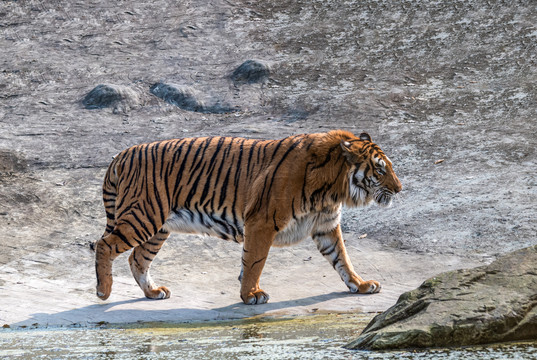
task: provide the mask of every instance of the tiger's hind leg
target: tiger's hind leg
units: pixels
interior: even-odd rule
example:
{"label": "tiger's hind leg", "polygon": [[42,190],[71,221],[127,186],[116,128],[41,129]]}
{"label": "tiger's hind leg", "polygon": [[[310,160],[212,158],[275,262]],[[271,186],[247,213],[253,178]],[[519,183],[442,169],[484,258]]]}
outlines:
{"label": "tiger's hind leg", "polygon": [[170,234],[170,233],[162,229],[160,231],[146,242],[139,246],[135,247],[129,258],[129,262],[132,274],[147,298],[154,299],[166,299],[170,297],[171,293],[169,289],[163,286],[156,286],[151,277],[149,272],[152,261]]}
{"label": "tiger's hind leg", "polygon": [[154,235],[146,231],[142,231],[136,228],[132,219],[126,218],[123,222],[118,222],[112,231],[107,235],[98,240],[95,246],[95,264],[97,280],[97,285],[96,290],[97,296],[105,301],[110,295],[113,281],[112,276],[112,264],[114,259],[124,252],[142,244]]}

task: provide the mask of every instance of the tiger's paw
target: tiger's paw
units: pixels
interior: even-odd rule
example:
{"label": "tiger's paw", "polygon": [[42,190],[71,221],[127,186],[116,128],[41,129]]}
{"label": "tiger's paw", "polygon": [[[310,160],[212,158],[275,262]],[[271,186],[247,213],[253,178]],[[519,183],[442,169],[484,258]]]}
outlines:
{"label": "tiger's paw", "polygon": [[248,293],[248,295],[246,296],[241,295],[241,298],[246,305],[251,305],[262,304],[267,303],[269,299],[269,295],[265,292],[260,289],[253,292]]}
{"label": "tiger's paw", "polygon": [[361,283],[358,287],[358,293],[365,294],[370,294],[377,293],[381,291],[382,287],[379,282],[372,280],[368,280],[370,281],[365,281]]}
{"label": "tiger's paw", "polygon": [[171,292],[168,288],[164,286],[161,286],[154,289],[149,290],[145,292],[145,296],[150,299],[155,299],[157,300],[162,299],[166,299],[170,298],[171,294]]}
{"label": "tiger's paw", "polygon": [[112,280],[110,276],[110,280],[103,281],[97,284],[96,291],[96,295],[102,300],[107,300],[111,293],[112,284]]}

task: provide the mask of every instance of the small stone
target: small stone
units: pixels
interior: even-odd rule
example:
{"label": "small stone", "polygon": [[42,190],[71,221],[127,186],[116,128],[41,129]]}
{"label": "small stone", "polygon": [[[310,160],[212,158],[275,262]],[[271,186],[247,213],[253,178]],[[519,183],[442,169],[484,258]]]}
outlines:
{"label": "small stone", "polygon": [[140,97],[136,91],[125,86],[106,84],[99,84],[87,94],[82,101],[82,103],[86,109],[90,109],[113,108],[114,113],[125,112],[132,108],[137,107],[141,105]]}
{"label": "small stone", "polygon": [[21,172],[26,170],[28,166],[27,162],[24,156],[20,153],[10,150],[0,149],[0,174],[5,173]]}
{"label": "small stone", "polygon": [[184,110],[202,113],[220,114],[234,112],[239,109],[234,108],[216,101],[213,105],[207,105],[202,101],[198,99],[198,94],[191,87],[185,86],[162,83],[157,83],[151,86],[150,91],[151,93],[167,102]]}
{"label": "small stone", "polygon": [[118,91],[116,87],[102,84],[98,85],[87,94],[82,101],[82,104],[88,109],[96,109],[109,107],[113,105],[121,100],[121,96]]}
{"label": "small stone", "polygon": [[180,86],[161,83],[156,83],[150,87],[150,92],[154,95],[173,105],[174,105],[184,110],[198,112],[204,112],[205,105],[197,99],[193,89],[187,86]]}
{"label": "small stone", "polygon": [[270,71],[270,67],[263,62],[255,60],[248,60],[243,63],[234,71],[230,77],[233,82],[237,84],[241,84],[248,83],[248,84],[255,83],[264,82],[269,79]]}

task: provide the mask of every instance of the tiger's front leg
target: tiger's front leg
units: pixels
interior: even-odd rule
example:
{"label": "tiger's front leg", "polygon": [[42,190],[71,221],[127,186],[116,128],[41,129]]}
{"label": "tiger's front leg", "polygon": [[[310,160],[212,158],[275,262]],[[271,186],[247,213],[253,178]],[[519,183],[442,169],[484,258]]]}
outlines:
{"label": "tiger's front leg", "polygon": [[241,289],[240,294],[243,301],[246,305],[262,304],[268,302],[270,296],[259,287],[259,282],[262,271],[275,235],[274,231],[251,225],[245,224],[245,236],[242,257],[242,267],[240,279],[241,283]]}
{"label": "tiger's front leg", "polygon": [[322,255],[329,261],[345,283],[352,293],[362,293],[366,294],[377,293],[381,290],[381,286],[378,281],[372,280],[365,281],[355,272],[352,264],[348,256],[341,231],[339,223],[332,231],[324,232],[314,233],[312,237]]}

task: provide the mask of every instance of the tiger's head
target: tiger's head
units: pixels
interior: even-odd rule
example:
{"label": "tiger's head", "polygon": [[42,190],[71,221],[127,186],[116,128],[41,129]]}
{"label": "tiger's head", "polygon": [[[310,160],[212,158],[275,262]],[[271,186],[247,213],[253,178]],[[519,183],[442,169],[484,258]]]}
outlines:
{"label": "tiger's head", "polygon": [[348,175],[349,189],[348,206],[361,206],[369,204],[373,201],[382,206],[390,206],[395,195],[402,190],[402,186],[393,169],[391,162],[378,145],[372,142],[371,138],[367,133],[363,133],[357,138],[344,140],[340,141],[344,156],[351,167]]}

